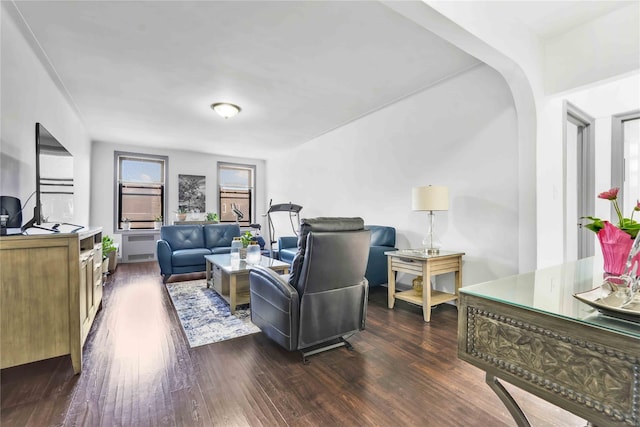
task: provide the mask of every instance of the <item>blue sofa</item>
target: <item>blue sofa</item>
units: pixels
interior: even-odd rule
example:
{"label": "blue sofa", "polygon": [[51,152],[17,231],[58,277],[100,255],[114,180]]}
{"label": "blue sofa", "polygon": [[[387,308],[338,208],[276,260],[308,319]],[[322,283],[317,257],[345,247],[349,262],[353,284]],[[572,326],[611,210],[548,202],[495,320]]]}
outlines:
{"label": "blue sofa", "polygon": [[365,229],[371,230],[370,250],[367,267],[365,275],[369,282],[369,286],[372,287],[388,283],[388,266],[387,257],[384,252],[398,250],[395,246],[396,240],[396,231],[394,227],[374,225],[365,225]]}
{"label": "blue sofa", "polygon": [[206,271],[204,255],[230,253],[232,238],[241,235],[239,226],[235,224],[208,224],[206,225],[185,225],[163,226],[161,230],[161,238],[157,242],[157,258],[165,284],[171,275],[176,274]]}
{"label": "blue sofa", "polygon": [[[369,287],[377,286],[388,282],[387,262],[387,258],[384,252],[389,251],[395,251],[396,231],[394,227],[374,225],[365,225],[365,229],[371,230],[371,237],[369,257],[365,276],[369,282]],[[279,259],[284,262],[291,264],[297,252],[297,236],[286,236],[278,238],[278,249]]]}

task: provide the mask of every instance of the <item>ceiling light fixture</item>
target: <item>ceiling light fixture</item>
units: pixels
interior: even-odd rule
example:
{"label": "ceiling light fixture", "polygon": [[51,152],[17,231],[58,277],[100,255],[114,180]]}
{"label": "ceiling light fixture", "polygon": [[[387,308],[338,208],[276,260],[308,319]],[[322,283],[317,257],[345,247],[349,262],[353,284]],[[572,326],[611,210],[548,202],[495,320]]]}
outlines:
{"label": "ceiling light fixture", "polygon": [[215,103],[210,106],[215,112],[224,118],[227,119],[236,115],[241,111],[240,107],[234,104],[228,103]]}

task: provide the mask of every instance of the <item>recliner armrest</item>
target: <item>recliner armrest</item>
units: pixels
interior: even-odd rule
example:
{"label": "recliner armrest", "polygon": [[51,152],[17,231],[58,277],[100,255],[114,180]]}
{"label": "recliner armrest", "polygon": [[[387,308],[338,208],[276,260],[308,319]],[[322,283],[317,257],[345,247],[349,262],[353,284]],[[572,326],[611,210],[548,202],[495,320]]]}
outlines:
{"label": "recliner armrest", "polygon": [[297,290],[289,284],[285,278],[280,276],[272,270],[261,266],[254,266],[249,273],[251,313],[251,320],[270,338],[289,350],[296,350],[298,342],[299,302],[299,296]]}
{"label": "recliner armrest", "polygon": [[288,283],[288,275],[282,276],[278,275],[274,270],[257,265],[251,268],[249,275],[250,277],[250,288],[252,283],[256,286],[259,286],[263,288],[271,288],[274,292],[274,298],[282,297],[288,300],[294,298],[299,301],[298,291]]}

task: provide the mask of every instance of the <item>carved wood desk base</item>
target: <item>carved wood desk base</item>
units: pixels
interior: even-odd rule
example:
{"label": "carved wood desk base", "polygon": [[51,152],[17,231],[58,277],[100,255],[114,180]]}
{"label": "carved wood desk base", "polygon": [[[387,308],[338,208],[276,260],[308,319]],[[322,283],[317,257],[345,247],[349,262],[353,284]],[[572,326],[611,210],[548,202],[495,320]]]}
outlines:
{"label": "carved wood desk base", "polygon": [[460,296],[458,342],[458,357],[486,371],[486,382],[505,404],[519,426],[530,426],[527,418],[514,400],[499,382],[499,378],[588,420],[592,423],[603,426],[640,426],[640,340],[602,328],[591,326],[566,319],[463,293]]}

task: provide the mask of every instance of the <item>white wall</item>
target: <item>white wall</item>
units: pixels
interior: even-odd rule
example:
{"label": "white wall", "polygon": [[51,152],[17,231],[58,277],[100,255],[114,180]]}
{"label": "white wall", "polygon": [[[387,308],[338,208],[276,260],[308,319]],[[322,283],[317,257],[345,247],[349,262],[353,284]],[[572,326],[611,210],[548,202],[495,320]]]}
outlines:
{"label": "white wall", "polygon": [[217,204],[217,162],[239,163],[252,165],[256,165],[256,219],[258,223],[262,223],[268,202],[265,201],[265,160],[219,156],[209,154],[178,150],[155,149],[146,147],[100,142],[94,142],[91,163],[91,225],[102,226],[105,234],[112,236],[117,243],[121,241],[121,235],[114,232],[114,214],[115,200],[114,151],[121,151],[168,156],[168,178],[166,199],[169,215],[165,220],[165,224],[172,224],[175,219],[174,211],[178,208],[178,175],[182,174],[206,176],[206,212],[219,212]]}
{"label": "white wall", "polygon": [[575,28],[568,32],[544,41],[545,93],[552,94],[575,88],[598,81],[621,75],[640,68],[640,2],[635,2],[628,6],[614,11]]}
{"label": "white wall", "polygon": [[517,204],[519,247],[519,272],[526,272],[535,269],[537,249],[536,168],[537,164],[536,147],[537,126],[535,97],[542,92],[542,46],[536,37],[516,22],[500,19],[501,11],[501,2],[471,2],[425,1],[428,5],[418,2],[401,2],[389,1],[384,3],[389,7],[482,61],[498,71],[504,78],[511,91],[517,115],[517,129],[518,158],[513,160],[518,164],[518,177],[519,199]]}
{"label": "white wall", "polygon": [[[601,192],[611,188],[611,116],[640,108],[640,73],[634,73],[627,76],[563,94],[547,97],[540,107],[542,114],[540,120],[546,124],[539,143],[539,149],[548,160],[541,165],[539,176],[539,203],[546,209],[540,209],[539,216],[540,223],[538,240],[539,246],[538,262],[540,267],[558,264],[564,262],[563,249],[564,224],[562,202],[564,197],[563,178],[563,122],[562,109],[563,101],[568,101],[596,119],[595,128],[595,191],[594,198]],[[610,204],[596,198],[594,216],[606,219],[610,218]],[[595,255],[600,256],[600,248],[596,245]]]}
{"label": "white wall", "polygon": [[[534,227],[537,231],[536,253],[534,257],[538,268],[563,262],[563,244],[562,144],[558,140],[562,134],[562,99],[547,98],[545,92],[576,90],[577,85],[592,87],[607,83],[600,80],[612,81],[628,76],[634,70],[632,77],[638,81],[640,42],[638,35],[638,2],[580,26],[569,33],[547,40],[540,39],[512,16],[504,13],[500,2],[485,1],[471,2],[425,1],[428,5],[448,19],[449,23],[431,19],[432,29],[440,36],[496,68],[505,77],[514,95],[518,109],[518,121],[521,132],[526,132],[532,120],[534,124],[530,132],[535,135],[536,179],[534,183],[521,179],[520,195],[533,194],[536,198],[534,224],[521,219],[521,227]],[[601,144],[596,146],[596,156],[601,156],[596,168],[596,187],[603,182],[598,176],[610,175],[610,167],[606,165],[607,148]],[[534,116],[521,108],[519,92],[529,82],[535,101],[536,111]],[[511,70],[500,55],[492,55],[489,47],[513,62]],[[520,134],[520,150],[526,149],[526,135]],[[619,96],[606,97],[608,103],[618,103]],[[562,56],[574,60],[556,63]],[[614,110],[625,111],[622,101]],[[602,132],[602,125],[597,125],[596,132]],[[469,32],[478,40],[470,40]],[[577,105],[589,112],[589,107]],[[451,28],[451,22],[459,27]]]}
{"label": "white wall", "polygon": [[[366,224],[393,225],[397,231],[397,248],[419,247],[427,227],[427,213],[411,211],[411,187],[431,184],[448,186],[450,194],[450,211],[436,213],[436,226],[445,250],[465,251],[463,285],[518,273],[518,156],[516,115],[512,96],[502,77],[488,66],[482,65],[420,93],[307,143],[281,157],[269,160],[267,164],[268,196],[276,203],[291,202],[303,205],[301,217],[329,216],[362,216]],[[291,235],[291,226],[280,221],[275,230],[283,235]],[[447,277],[437,285],[451,291],[453,287],[452,277]]]}
{"label": "white wall", "polygon": [[34,198],[25,205],[28,196],[36,190],[35,175],[35,123],[40,121],[74,156],[74,221],[79,224],[89,224],[90,160],[91,144],[85,127],[81,119],[56,85],[24,36],[13,15],[14,7],[10,2],[1,2],[1,41],[0,47],[2,59],[0,66],[1,99],[0,160],[0,194],[17,197],[22,201],[25,209],[23,213],[23,223],[31,219],[35,202]]}

